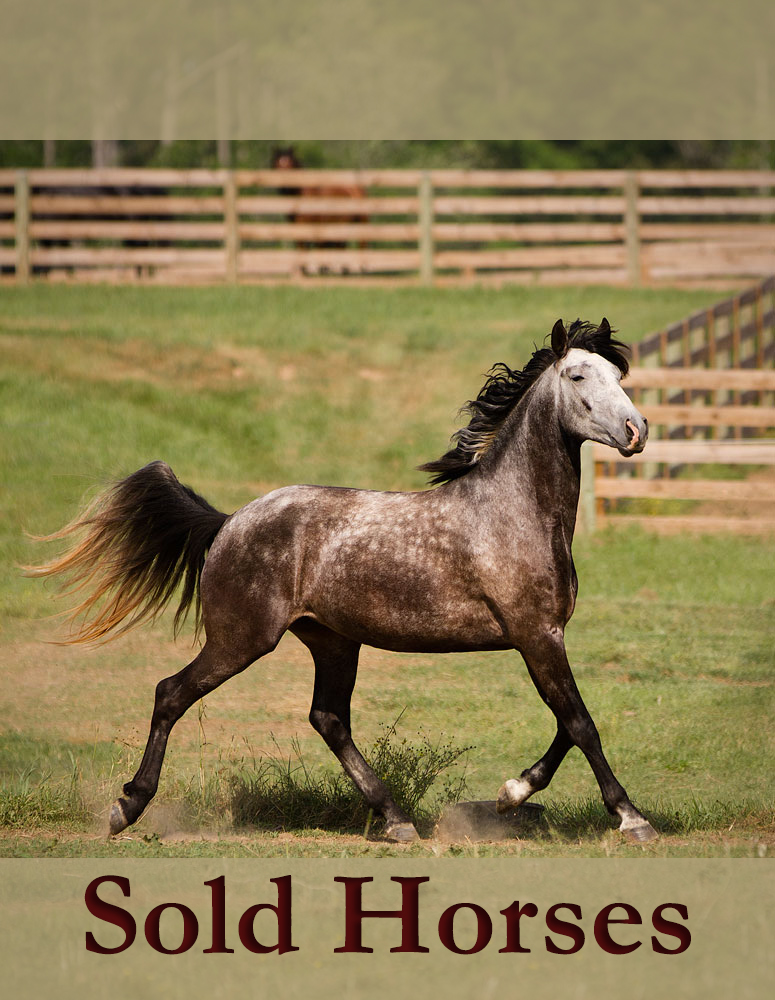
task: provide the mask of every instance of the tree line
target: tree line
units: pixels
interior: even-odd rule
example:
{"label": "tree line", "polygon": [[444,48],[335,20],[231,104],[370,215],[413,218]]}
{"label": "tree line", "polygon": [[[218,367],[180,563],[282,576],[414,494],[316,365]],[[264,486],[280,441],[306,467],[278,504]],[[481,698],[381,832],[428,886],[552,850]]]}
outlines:
{"label": "tree line", "polygon": [[[775,169],[775,143],[750,140],[669,140],[651,141],[629,140],[297,140],[283,139],[282,146],[292,145],[301,164],[311,168],[602,169]],[[117,166],[138,167],[208,168],[221,166],[248,169],[268,168],[278,142],[270,140],[21,140],[0,142],[0,168]]]}

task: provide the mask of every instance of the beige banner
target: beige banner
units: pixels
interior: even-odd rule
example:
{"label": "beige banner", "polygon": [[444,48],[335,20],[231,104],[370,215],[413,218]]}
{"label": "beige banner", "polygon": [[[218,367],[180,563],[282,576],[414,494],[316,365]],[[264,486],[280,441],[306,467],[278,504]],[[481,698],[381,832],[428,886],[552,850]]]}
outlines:
{"label": "beige banner", "polygon": [[147,138],[510,138],[769,139],[775,134],[775,74],[770,53],[775,30],[775,5],[769,0],[704,0],[653,0],[645,5],[619,0],[556,0],[542,5],[534,0],[416,0],[388,5],[371,0],[294,0],[293,4],[266,0],[171,0],[162,4],[145,0],[3,0],[0,45],[0,134],[4,139]]}
{"label": "beige banner", "polygon": [[265,996],[289,998],[457,997],[604,998],[685,998],[755,1000],[772,995],[775,979],[772,927],[775,923],[775,868],[765,860],[479,860],[475,859],[401,860],[13,860],[0,861],[0,957],[5,995],[16,998],[137,996],[147,998]]}

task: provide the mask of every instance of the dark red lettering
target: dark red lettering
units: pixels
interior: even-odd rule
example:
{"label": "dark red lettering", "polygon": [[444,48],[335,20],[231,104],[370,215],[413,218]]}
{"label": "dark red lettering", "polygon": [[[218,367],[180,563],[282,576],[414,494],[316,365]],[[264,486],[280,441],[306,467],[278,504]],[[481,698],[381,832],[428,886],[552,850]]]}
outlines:
{"label": "dark red lettering", "polygon": [[559,909],[568,909],[578,920],[582,920],[582,911],[580,906],[576,904],[562,903],[553,906],[547,911],[546,920],[546,926],[550,932],[570,938],[574,944],[569,948],[561,948],[547,935],[545,939],[547,951],[556,954],[572,954],[577,952],[584,946],[585,938],[583,929],[575,924],[559,919],[556,914]]}
{"label": "dark red lettering", "polygon": [[234,953],[234,949],[226,948],[225,931],[225,876],[220,876],[203,884],[211,888],[212,936],[212,942],[210,947],[202,951],[206,954],[215,954]]}
{"label": "dark red lettering", "polygon": [[391,881],[398,882],[402,888],[402,904],[400,910],[364,910],[362,904],[362,887],[364,883],[373,881],[373,877],[335,877],[333,880],[345,884],[345,942],[343,946],[333,950],[338,953],[371,953],[374,949],[362,946],[362,922],[365,917],[401,919],[402,931],[401,946],[390,948],[391,952],[425,953],[430,950],[419,945],[419,884],[430,881],[428,877],[391,877]]}
{"label": "dark red lettering", "polygon": [[[438,925],[439,938],[447,949],[457,954],[472,954],[477,953],[484,949],[491,939],[492,933],[492,923],[488,913],[480,905],[469,903],[460,903],[449,907],[443,912]],[[454,933],[454,919],[457,912],[462,909],[469,909],[475,914],[477,922],[477,936],[474,945],[467,949],[460,948],[455,942]]]}
{"label": "dark red lettering", "polygon": [[684,921],[688,920],[688,910],[685,905],[677,903],[666,903],[657,907],[652,916],[652,922],[655,930],[659,933],[676,938],[680,943],[677,948],[668,948],[661,944],[655,936],[651,937],[653,951],[660,954],[679,954],[687,950],[691,942],[691,934],[689,928],[664,918],[663,911],[667,909],[675,909]]}
{"label": "dark red lettering", "polygon": [[[170,903],[157,905],[148,914],[145,921],[144,931],[147,942],[156,951],[165,954],[178,954],[188,951],[196,941],[198,934],[198,924],[196,916],[190,908],[182,904]],[[183,918],[183,935],[180,945],[176,948],[168,948],[163,945],[160,938],[160,921],[162,913],[169,909],[177,910]]]}
{"label": "dark red lettering", "polygon": [[125,938],[123,943],[115,947],[106,947],[99,944],[91,932],[86,932],[86,951],[102,954],[118,954],[131,946],[136,936],[136,925],[132,915],[121,907],[106,902],[97,895],[97,890],[100,885],[106,882],[113,882],[119,887],[125,897],[130,897],[130,884],[128,878],[119,876],[105,876],[96,878],[87,886],[84,897],[87,908],[91,914],[101,920],[121,928],[124,932]]}
{"label": "dark red lettering", "polygon": [[[628,945],[622,945],[613,940],[608,929],[611,924],[642,924],[642,919],[637,909],[629,904],[623,903],[606,905],[598,914],[594,924],[594,936],[599,946],[609,954],[621,955],[631,953],[641,946],[642,942],[638,941]],[[623,909],[627,915],[625,918],[612,918],[611,913],[616,909]]]}
{"label": "dark red lettering", "polygon": [[506,917],[506,946],[498,951],[502,953],[528,953],[532,950],[521,946],[519,921],[522,916],[535,917],[539,911],[534,903],[527,903],[521,909],[519,901],[515,901],[499,913]]}
{"label": "dark red lettering", "polygon": [[[292,890],[291,875],[270,879],[277,887],[278,902],[276,906],[268,903],[257,904],[248,908],[240,919],[238,929],[240,941],[246,949],[257,954],[266,954],[276,951],[280,954],[299,950],[292,942]],[[277,917],[278,937],[277,943],[271,946],[260,943],[256,938],[253,930],[255,916],[262,910],[272,910]]]}

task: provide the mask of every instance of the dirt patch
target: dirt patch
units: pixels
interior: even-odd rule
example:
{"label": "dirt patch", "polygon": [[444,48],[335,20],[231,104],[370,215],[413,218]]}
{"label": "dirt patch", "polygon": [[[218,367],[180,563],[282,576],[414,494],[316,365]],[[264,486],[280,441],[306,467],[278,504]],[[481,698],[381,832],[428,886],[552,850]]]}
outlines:
{"label": "dirt patch", "polygon": [[531,802],[502,814],[497,812],[495,800],[479,801],[460,802],[447,807],[441,815],[434,831],[434,839],[442,843],[455,843],[504,841],[535,830],[535,826],[540,820],[543,813],[543,806]]}
{"label": "dirt patch", "polygon": [[749,680],[710,675],[701,673],[697,675],[697,680],[709,681],[728,686],[737,687],[762,688],[775,686],[775,681],[767,680]]}
{"label": "dirt patch", "polygon": [[259,348],[239,348],[224,344],[212,350],[189,344],[158,344],[148,339],[135,338],[122,341],[110,341],[100,338],[62,335],[29,337],[3,332],[1,341],[6,362],[23,366],[26,370],[58,378],[108,383],[135,381],[166,389],[221,390],[237,383],[255,383],[272,379],[278,375],[277,366],[268,360],[265,353]]}
{"label": "dirt patch", "polygon": [[[109,740],[125,746],[128,752],[141,750],[146,740],[156,684],[163,678],[177,672],[196,655],[197,649],[184,639],[173,641],[164,627],[134,631],[115,643],[94,649],[54,645],[44,640],[55,635],[54,623],[41,623],[38,639],[6,639],[0,664],[3,728],[43,739],[62,740],[78,744]],[[294,636],[286,635],[275,650],[207,696],[202,717],[195,704],[175,727],[170,748],[185,767],[204,749],[208,764],[218,759],[268,753],[290,753],[290,739],[298,736],[324,758],[329,753],[307,722],[315,673],[309,652]],[[370,648],[364,652],[354,703],[361,743],[371,739],[380,722],[391,723],[375,709],[370,693],[378,697],[401,681],[402,657]]]}

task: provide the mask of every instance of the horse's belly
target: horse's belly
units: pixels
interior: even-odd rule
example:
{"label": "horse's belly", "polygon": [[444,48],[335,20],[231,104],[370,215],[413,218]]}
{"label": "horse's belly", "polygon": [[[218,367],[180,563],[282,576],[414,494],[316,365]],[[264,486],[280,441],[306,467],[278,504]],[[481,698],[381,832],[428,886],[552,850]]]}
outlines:
{"label": "horse's belly", "polygon": [[395,581],[382,585],[380,580],[360,579],[355,587],[333,586],[309,605],[309,613],[324,625],[361,643],[391,650],[420,652],[459,651],[509,648],[510,644],[501,627],[485,601],[450,587],[429,589],[417,586],[416,581]]}

